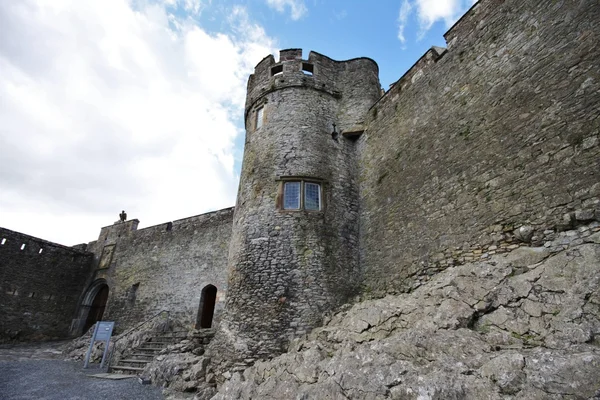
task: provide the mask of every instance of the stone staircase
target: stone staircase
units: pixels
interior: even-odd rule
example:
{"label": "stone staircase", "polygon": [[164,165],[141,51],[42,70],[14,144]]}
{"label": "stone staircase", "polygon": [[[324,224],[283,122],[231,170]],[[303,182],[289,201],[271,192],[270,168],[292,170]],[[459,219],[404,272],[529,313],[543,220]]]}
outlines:
{"label": "stone staircase", "polygon": [[162,333],[157,333],[146,341],[135,348],[131,349],[124,354],[117,365],[111,367],[110,370],[113,372],[128,374],[139,374],[144,370],[145,366],[149,363],[164,349],[171,345],[177,344],[182,340],[187,338],[188,332],[181,330],[175,330]]}

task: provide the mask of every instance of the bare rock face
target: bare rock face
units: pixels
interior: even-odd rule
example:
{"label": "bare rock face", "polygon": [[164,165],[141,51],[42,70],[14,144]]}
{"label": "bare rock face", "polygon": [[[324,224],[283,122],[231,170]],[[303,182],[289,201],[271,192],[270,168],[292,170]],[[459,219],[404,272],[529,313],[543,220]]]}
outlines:
{"label": "bare rock face", "polygon": [[214,399],[442,399],[598,399],[600,393],[600,245],[592,241],[564,250],[551,250],[543,248],[522,248],[505,255],[497,255],[484,262],[477,262],[449,268],[411,293],[365,301],[333,316],[326,325],[313,331],[304,339],[293,342],[289,352],[269,361],[257,363],[242,373],[233,373]]}
{"label": "bare rock face", "polygon": [[173,353],[171,354],[159,355],[153,362],[147,365],[143,373],[143,377],[151,380],[153,384],[159,386],[182,392],[195,392],[199,386],[201,386],[205,379],[206,368],[209,360],[201,356],[197,356],[191,353]]}

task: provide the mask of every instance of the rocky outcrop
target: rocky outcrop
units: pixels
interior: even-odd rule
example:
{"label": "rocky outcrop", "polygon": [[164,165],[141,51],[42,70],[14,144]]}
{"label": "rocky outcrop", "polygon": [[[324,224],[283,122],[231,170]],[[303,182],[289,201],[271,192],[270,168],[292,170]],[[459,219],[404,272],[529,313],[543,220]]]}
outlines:
{"label": "rocky outcrop", "polygon": [[213,399],[475,399],[600,399],[600,233],[597,224],[563,235],[542,247],[521,247],[507,254],[495,255],[486,260],[448,268],[410,293],[360,302],[339,312],[303,339],[294,341],[288,352],[269,361],[259,362],[242,372],[233,373]]}
{"label": "rocky outcrop", "polygon": [[146,366],[141,378],[165,389],[169,397],[178,398],[177,392],[195,393],[195,397],[199,399],[210,399],[215,393],[216,382],[214,374],[210,367],[210,358],[204,355],[204,349],[214,335],[214,330],[208,329],[191,331],[186,338],[178,343],[167,347],[150,363]]}

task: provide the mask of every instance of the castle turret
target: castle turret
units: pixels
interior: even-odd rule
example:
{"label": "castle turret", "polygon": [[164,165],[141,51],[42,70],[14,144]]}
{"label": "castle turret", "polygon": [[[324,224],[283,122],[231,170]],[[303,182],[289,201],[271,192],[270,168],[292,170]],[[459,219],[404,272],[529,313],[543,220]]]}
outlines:
{"label": "castle turret", "polygon": [[346,302],[357,293],[360,277],[358,265],[358,196],[354,141],[369,108],[380,96],[378,68],[373,59],[361,58],[339,62],[314,52],[304,61],[300,49],[281,50],[279,63],[270,55],[260,62],[249,79],[245,111],[246,142],[229,256],[229,292],[219,340],[227,342],[221,349],[234,349],[238,357],[250,354],[263,358],[285,351],[288,341],[321,324],[325,313]]}

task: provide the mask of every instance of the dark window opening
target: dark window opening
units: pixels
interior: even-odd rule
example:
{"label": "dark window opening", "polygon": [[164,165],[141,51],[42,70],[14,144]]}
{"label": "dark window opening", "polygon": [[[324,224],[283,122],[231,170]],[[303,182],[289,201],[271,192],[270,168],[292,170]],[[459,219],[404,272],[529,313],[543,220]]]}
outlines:
{"label": "dark window opening", "polygon": [[271,68],[271,76],[275,76],[283,73],[283,65],[278,65]]}
{"label": "dark window opening", "polygon": [[128,291],[127,296],[127,300],[129,305],[132,306],[135,304],[136,297],[138,288],[139,288],[140,282],[133,284],[129,290]]}
{"label": "dark window opening", "polygon": [[166,226],[166,231],[171,231],[173,226],[172,222],[168,222]]}
{"label": "dark window opening", "polygon": [[214,315],[214,311],[216,302],[217,288],[213,285],[209,284],[202,289],[196,325],[196,329],[200,329],[211,328]]}
{"label": "dark window opening", "polygon": [[313,64],[306,63],[302,63],[302,72],[307,75],[313,75],[314,73],[314,68]]}

